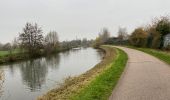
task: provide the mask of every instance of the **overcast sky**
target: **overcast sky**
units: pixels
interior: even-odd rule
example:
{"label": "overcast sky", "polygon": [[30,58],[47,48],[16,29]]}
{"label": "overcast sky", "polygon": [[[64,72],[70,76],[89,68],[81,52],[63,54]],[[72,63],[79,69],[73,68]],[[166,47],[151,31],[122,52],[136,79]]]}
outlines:
{"label": "overcast sky", "polygon": [[51,30],[54,30],[58,32],[61,41],[65,40],[69,40],[82,37],[93,38],[97,36],[97,35],[103,27],[107,27],[113,36],[117,35],[118,27],[126,27],[129,33],[136,27],[146,24],[151,21],[151,19],[157,16],[166,15],[170,14],[170,0],[0,0],[0,42],[4,43],[6,42],[10,42],[14,37],[18,36],[18,33],[21,32],[26,22],[38,23],[39,26],[41,26],[45,34]]}

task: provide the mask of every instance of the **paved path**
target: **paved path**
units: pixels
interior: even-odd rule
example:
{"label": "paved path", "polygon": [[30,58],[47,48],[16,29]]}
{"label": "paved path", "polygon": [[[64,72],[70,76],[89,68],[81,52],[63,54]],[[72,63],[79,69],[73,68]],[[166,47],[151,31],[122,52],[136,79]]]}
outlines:
{"label": "paved path", "polygon": [[125,51],[128,55],[129,59],[126,67],[124,72],[121,77],[117,85],[113,91],[112,95],[110,96],[109,100],[170,100],[170,66],[161,61],[156,58],[137,50],[127,48],[123,47],[117,47]]}

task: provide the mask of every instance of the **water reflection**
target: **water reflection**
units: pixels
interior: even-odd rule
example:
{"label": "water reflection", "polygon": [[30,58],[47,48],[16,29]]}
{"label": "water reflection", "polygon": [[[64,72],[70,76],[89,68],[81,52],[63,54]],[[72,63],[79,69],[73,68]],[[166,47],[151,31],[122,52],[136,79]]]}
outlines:
{"label": "water reflection", "polygon": [[69,56],[70,52],[71,51],[65,51],[61,53],[61,56],[65,57],[65,58]]}
{"label": "water reflection", "polygon": [[57,54],[55,55],[49,56],[45,58],[46,62],[46,65],[49,67],[53,68],[58,69],[60,62],[60,58],[59,54]]}
{"label": "water reflection", "polygon": [[0,99],[3,94],[3,84],[5,79],[3,78],[5,78],[4,75],[4,71],[2,70],[0,70]]}
{"label": "water reflection", "polygon": [[9,64],[9,69],[11,74],[14,75],[14,65],[12,63],[10,66]]}
{"label": "water reflection", "polygon": [[46,60],[42,58],[42,59],[28,61],[24,63],[20,64],[22,66],[19,66],[21,70],[21,75],[24,83],[29,87],[31,91],[36,91],[40,89],[41,89],[42,84],[45,82],[47,73],[48,71],[47,66],[44,60]]}

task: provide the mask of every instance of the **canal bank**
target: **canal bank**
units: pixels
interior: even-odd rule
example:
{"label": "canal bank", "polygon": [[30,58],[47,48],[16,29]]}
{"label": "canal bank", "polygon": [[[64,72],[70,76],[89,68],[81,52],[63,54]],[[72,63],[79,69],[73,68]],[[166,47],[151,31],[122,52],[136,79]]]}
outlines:
{"label": "canal bank", "polygon": [[102,46],[101,49],[103,49],[105,52],[106,53],[104,59],[98,64],[93,68],[85,73],[79,76],[75,77],[70,77],[65,80],[65,84],[62,85],[58,88],[54,89],[50,91],[44,95],[38,98],[38,100],[93,100],[95,99],[100,100],[104,100],[108,98],[111,94],[112,91],[125,67],[127,59],[128,59],[126,54],[121,50],[120,49],[116,49],[110,46]]}

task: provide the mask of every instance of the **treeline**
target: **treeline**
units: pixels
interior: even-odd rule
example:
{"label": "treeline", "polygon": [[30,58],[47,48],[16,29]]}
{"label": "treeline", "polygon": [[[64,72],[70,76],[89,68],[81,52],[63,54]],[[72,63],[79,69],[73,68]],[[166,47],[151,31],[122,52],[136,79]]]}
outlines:
{"label": "treeline", "polygon": [[108,30],[107,28],[103,28],[101,32],[100,32],[98,36],[93,42],[93,47],[97,48],[101,45],[109,44],[120,45],[127,45],[128,43],[129,36],[127,32],[126,28],[122,28],[120,27],[118,32],[118,36],[117,37],[113,37],[109,34],[111,34]]}
{"label": "treeline", "polygon": [[[103,44],[107,44],[122,45],[132,45],[138,47],[142,47],[158,49],[165,49],[170,50],[170,34],[169,36],[169,37],[166,37],[168,33],[169,35],[170,33],[170,18],[167,16],[162,16],[164,17],[155,18],[151,21],[153,22],[148,24],[148,25],[140,27],[138,27],[130,34],[128,34],[126,28],[121,28],[120,26],[118,33],[117,32],[118,36],[116,37],[110,37],[109,33],[107,29],[103,29],[103,30],[95,40],[94,43],[94,47],[98,47]],[[168,38],[167,41],[166,38]]]}
{"label": "treeline", "polygon": [[108,41],[110,37],[110,32],[105,28],[103,28],[99,34],[98,38],[97,36],[96,38],[93,42],[92,46],[93,44],[93,47],[97,48],[101,45],[107,44]]}
{"label": "treeline", "polygon": [[[13,59],[11,61],[15,60],[16,59],[33,58],[45,55],[50,55],[48,54],[56,53],[61,51],[68,50],[72,48],[81,47],[81,46],[86,47],[90,46],[90,45],[92,42],[92,40],[88,40],[85,38],[81,40],[82,39],[78,39],[70,41],[66,41],[60,42],[59,39],[58,35],[56,31],[51,31],[45,35],[44,34],[42,28],[37,25],[36,23],[34,24],[30,23],[26,23],[25,27],[23,28],[22,32],[20,32],[18,36],[10,43],[2,44],[0,42],[0,51],[8,51],[8,54],[4,57],[3,58],[9,59]],[[4,61],[2,61],[2,57],[0,54],[0,62],[6,62],[6,60]],[[16,57],[17,55],[17,58]]]}
{"label": "treeline", "polygon": [[139,27],[134,30],[130,36],[129,39],[130,44],[134,46],[140,47],[144,47],[158,49],[170,49],[170,45],[165,45],[166,39],[165,41],[166,35],[170,33],[170,18],[166,16],[163,17],[157,18],[156,18],[152,21],[153,22],[143,27]]}
{"label": "treeline", "polygon": [[88,47],[92,45],[93,41],[94,40],[87,40],[85,37],[84,39],[80,40],[82,39],[78,39],[69,41],[64,41],[59,44],[61,45],[60,48],[62,50],[68,50],[72,48],[83,47]]}

